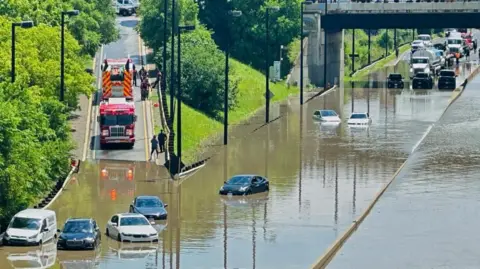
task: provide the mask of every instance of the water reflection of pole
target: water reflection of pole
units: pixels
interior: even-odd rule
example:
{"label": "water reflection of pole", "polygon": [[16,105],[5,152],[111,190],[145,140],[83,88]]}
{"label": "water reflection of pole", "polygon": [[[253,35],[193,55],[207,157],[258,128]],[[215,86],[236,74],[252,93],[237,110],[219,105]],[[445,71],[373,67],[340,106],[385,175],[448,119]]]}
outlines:
{"label": "water reflection of pole", "polygon": [[368,87],[367,90],[367,113],[371,114],[370,113],[370,87]]}
{"label": "water reflection of pole", "polygon": [[327,152],[323,151],[323,188],[325,188],[326,178],[326,153]]}
{"label": "water reflection of pole", "polygon": [[[166,240],[165,242],[165,236],[163,236],[162,241],[162,269],[165,269],[165,248],[166,248],[165,244]],[[163,232],[163,235],[165,235],[165,232]]]}
{"label": "water reflection of pole", "polygon": [[[172,252],[173,246],[173,230],[171,231],[169,231],[170,252],[170,260],[169,258],[170,264],[170,269],[173,269],[173,250]],[[170,201],[173,201],[173,185],[170,189]],[[172,218],[167,218],[169,223],[168,227],[172,227],[173,228]]]}
{"label": "water reflection of pole", "polygon": [[387,89],[384,90],[386,91],[385,98],[385,115],[384,125],[385,135],[385,139],[387,136],[387,129],[389,128],[387,128],[388,108],[388,100],[389,90]]}
{"label": "water reflection of pole", "polygon": [[[224,269],[227,269],[227,210],[226,205],[224,202],[223,209],[223,216],[224,236]],[[226,180],[228,175],[228,167],[227,163],[228,155],[227,147],[225,145],[224,150],[224,180]]]}
{"label": "water reflection of pole", "polygon": [[335,203],[334,220],[336,226],[338,223],[338,158],[335,162]]}
{"label": "water reflection of pole", "polygon": [[353,114],[354,110],[354,89],[355,85],[353,81],[351,83],[351,101],[352,99],[351,104],[351,111]]}
{"label": "water reflection of pole", "polygon": [[256,226],[255,211],[255,207],[256,206],[252,205],[252,258],[253,264],[252,268],[255,269],[256,267]]}
{"label": "water reflection of pole", "polygon": [[301,212],[301,205],[302,197],[301,199],[302,191],[302,170],[303,162],[302,158],[303,150],[303,142],[302,144],[303,138],[303,110],[304,109],[300,108],[300,130],[299,149],[299,186],[298,190],[299,194],[298,196],[299,208],[299,212]]}
{"label": "water reflection of pole", "polygon": [[181,220],[181,186],[179,186],[177,192],[177,220],[176,239],[176,269],[179,269],[180,267],[180,245],[181,237],[180,233],[181,225],[180,226]]}
{"label": "water reflection of pole", "polygon": [[357,173],[357,158],[355,154],[354,161],[354,167],[353,184],[353,200],[352,198],[353,204],[352,208],[353,216],[357,215],[356,214],[356,183],[357,177],[356,179]]}

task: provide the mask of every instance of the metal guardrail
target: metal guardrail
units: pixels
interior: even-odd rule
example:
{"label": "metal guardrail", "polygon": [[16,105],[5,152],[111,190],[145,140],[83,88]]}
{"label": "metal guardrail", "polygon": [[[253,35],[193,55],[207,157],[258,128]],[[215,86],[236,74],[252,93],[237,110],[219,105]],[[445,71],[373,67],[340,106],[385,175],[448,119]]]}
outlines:
{"label": "metal guardrail", "polygon": [[[340,14],[344,13],[361,14],[373,14],[390,13],[394,14],[399,13],[477,13],[480,9],[480,4],[478,1],[466,2],[461,1],[457,2],[418,2],[380,3],[372,2],[370,3],[340,2],[327,4],[327,14]],[[305,6],[305,11],[324,13],[325,7],[325,3],[316,3]]]}

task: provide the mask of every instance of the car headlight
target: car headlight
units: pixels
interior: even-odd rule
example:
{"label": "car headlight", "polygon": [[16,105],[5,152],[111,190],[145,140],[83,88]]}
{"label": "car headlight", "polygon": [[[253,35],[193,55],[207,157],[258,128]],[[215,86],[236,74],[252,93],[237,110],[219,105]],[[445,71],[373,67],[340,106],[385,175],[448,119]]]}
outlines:
{"label": "car headlight", "polygon": [[410,68],[410,72],[413,72],[413,68]]}
{"label": "car headlight", "polygon": [[224,186],[221,186],[220,189],[220,191],[223,191],[224,190]]}
{"label": "car headlight", "polygon": [[87,238],[84,240],[90,242],[94,241],[94,238],[90,237],[88,238]]}
{"label": "car headlight", "polygon": [[109,135],[109,131],[107,130],[103,130],[101,134],[103,135],[101,136],[108,136]]}
{"label": "car headlight", "polygon": [[152,237],[155,236],[155,237],[159,235],[157,233],[153,233],[148,235]]}
{"label": "car headlight", "polygon": [[431,72],[430,71],[430,69],[429,68],[425,68],[424,72],[427,73]]}
{"label": "car headlight", "polygon": [[241,191],[246,191],[248,188],[248,186],[244,186],[239,189]]}
{"label": "car headlight", "polygon": [[28,237],[28,239],[36,239],[38,235],[39,234]]}
{"label": "car headlight", "polygon": [[132,234],[122,233],[120,233],[124,236],[132,236]]}

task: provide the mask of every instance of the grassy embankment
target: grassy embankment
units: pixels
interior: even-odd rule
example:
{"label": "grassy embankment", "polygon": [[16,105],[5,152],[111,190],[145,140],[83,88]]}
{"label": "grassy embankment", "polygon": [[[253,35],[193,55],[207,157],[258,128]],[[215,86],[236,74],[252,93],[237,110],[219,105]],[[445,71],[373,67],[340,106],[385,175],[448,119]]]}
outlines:
{"label": "grassy embankment", "polygon": [[[231,58],[231,65],[235,71],[235,75],[240,79],[238,86],[237,107],[229,111],[229,125],[231,126],[246,120],[253,115],[264,105],[265,101],[264,95],[265,91],[265,76],[260,72],[247,65],[243,64]],[[193,109],[187,105],[182,104],[182,158],[186,164],[197,160],[197,156],[199,149],[206,139],[212,139],[223,131],[223,123],[211,118],[199,111]],[[271,82],[270,89],[274,94],[271,104],[276,102],[285,100],[289,95],[296,94],[298,90],[296,87],[287,87],[284,82],[274,83]],[[158,119],[155,122],[155,133],[159,132],[160,128]],[[156,93],[152,92],[151,100],[158,100]]]}

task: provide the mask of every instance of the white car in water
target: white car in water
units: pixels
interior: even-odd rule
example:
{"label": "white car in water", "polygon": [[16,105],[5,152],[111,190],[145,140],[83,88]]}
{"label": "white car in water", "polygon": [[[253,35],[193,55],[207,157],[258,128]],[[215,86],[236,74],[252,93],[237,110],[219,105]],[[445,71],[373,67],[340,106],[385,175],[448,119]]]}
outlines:
{"label": "white car in water", "polygon": [[372,121],[369,115],[369,113],[361,112],[353,112],[347,122],[348,125],[351,126],[368,126],[370,125]]}
{"label": "white car in water", "polygon": [[158,242],[158,231],[151,225],[155,222],[150,222],[146,217],[140,214],[136,213],[122,213],[115,215],[108,221],[106,231],[106,235],[116,239],[121,242]]}
{"label": "white car in water", "polygon": [[340,123],[341,121],[341,120],[336,112],[332,110],[318,110],[314,112],[313,117],[316,120],[327,123]]}

